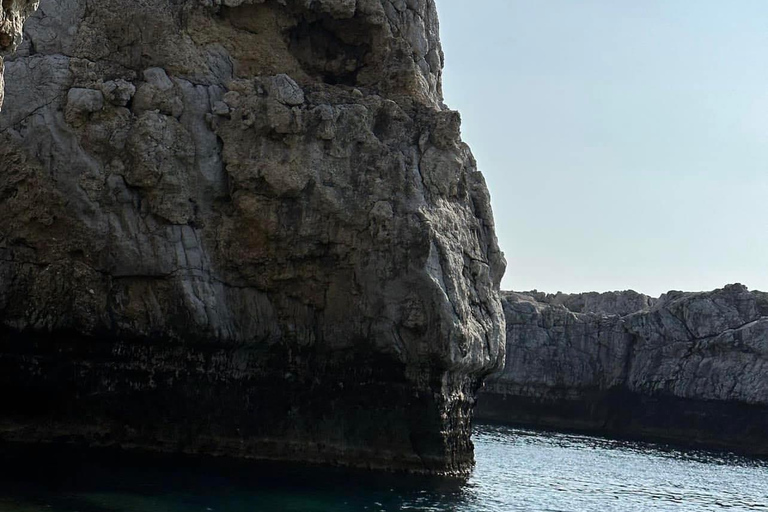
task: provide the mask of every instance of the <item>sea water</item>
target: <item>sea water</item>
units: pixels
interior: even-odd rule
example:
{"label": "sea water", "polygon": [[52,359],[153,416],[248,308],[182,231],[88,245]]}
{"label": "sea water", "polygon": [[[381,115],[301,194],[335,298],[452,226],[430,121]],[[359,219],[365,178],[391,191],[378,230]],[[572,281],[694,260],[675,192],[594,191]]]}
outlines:
{"label": "sea water", "polygon": [[533,431],[501,426],[480,425],[475,428],[476,468],[467,482],[317,468],[304,468],[219,461],[115,456],[98,458],[39,448],[22,458],[6,458],[0,471],[0,512],[251,512],[270,511],[311,512],[388,511],[593,511],[768,510],[768,461],[712,452],[675,449],[657,444],[624,442],[580,435]]}

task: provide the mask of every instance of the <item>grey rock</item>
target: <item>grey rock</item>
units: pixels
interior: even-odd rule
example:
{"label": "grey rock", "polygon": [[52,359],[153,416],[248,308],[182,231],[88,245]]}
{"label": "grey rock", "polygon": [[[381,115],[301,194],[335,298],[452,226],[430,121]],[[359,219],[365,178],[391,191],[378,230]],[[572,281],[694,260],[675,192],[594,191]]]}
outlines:
{"label": "grey rock", "polygon": [[33,0],[8,0],[2,6],[2,12],[0,12],[0,51],[5,52],[14,51],[22,39],[22,30],[23,24],[27,17],[38,7],[39,1]]}
{"label": "grey rock", "polygon": [[656,303],[658,299],[630,290],[618,292],[607,292],[603,293],[593,292],[574,294],[566,294],[559,292],[555,294],[547,294],[534,290],[520,294],[530,296],[538,302],[555,305],[562,305],[574,313],[603,313],[611,315],[626,315],[650,308]]}
{"label": "grey rock", "polygon": [[71,124],[87,122],[91,114],[102,111],[104,104],[104,94],[99,90],[80,88],[71,88],[67,94],[67,103],[65,109],[65,119]]}
{"label": "grey rock", "polygon": [[[100,0],[46,0],[26,27],[27,42],[9,62],[8,107],[0,118],[0,236],[0,372],[5,402],[0,439],[12,441],[67,439],[86,444],[328,463],[435,473],[465,474],[473,464],[470,425],[475,391],[483,377],[504,363],[504,320],[498,289],[505,263],[497,245],[487,188],[468,147],[459,138],[459,115],[443,107],[440,86],[442,60],[434,2],[205,0],[197,2]],[[24,406],[38,403],[48,420],[40,423]]]}
{"label": "grey rock", "polygon": [[503,372],[488,379],[480,399],[479,414],[483,417],[550,426],[587,429],[647,437],[655,437],[768,454],[768,326],[768,295],[736,284],[711,292],[690,293],[670,292],[655,300],[633,292],[574,294],[504,293],[503,302],[507,325],[507,363]]}
{"label": "grey rock", "polygon": [[0,108],[2,107],[4,96],[3,63],[3,55],[14,51],[22,40],[22,30],[24,22],[38,6],[40,0],[7,0],[2,3],[2,8],[0,8]]}
{"label": "grey rock", "polygon": [[303,91],[295,81],[285,74],[280,74],[273,77],[269,77],[263,80],[263,86],[269,96],[286,105],[291,106],[297,106],[303,104],[305,100]]}
{"label": "grey rock", "polygon": [[218,101],[213,104],[212,110],[213,114],[218,115],[228,115],[230,112],[230,107],[224,101]]}
{"label": "grey rock", "polygon": [[102,93],[111,104],[120,107],[125,107],[131,100],[135,94],[136,88],[132,83],[122,79],[112,80],[103,83],[101,87]]}

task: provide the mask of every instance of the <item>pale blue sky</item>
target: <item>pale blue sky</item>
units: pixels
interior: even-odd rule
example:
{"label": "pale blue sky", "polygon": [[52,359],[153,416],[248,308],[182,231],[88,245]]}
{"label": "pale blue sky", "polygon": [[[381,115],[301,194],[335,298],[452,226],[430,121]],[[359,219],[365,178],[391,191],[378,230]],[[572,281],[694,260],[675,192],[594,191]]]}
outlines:
{"label": "pale blue sky", "polygon": [[768,290],[768,0],[437,0],[446,62],[444,89],[447,105],[462,112],[464,140],[470,144],[491,189],[498,235],[508,263],[503,289],[576,292],[633,289],[655,296],[670,289],[695,290],[711,289],[739,281],[754,289]]}

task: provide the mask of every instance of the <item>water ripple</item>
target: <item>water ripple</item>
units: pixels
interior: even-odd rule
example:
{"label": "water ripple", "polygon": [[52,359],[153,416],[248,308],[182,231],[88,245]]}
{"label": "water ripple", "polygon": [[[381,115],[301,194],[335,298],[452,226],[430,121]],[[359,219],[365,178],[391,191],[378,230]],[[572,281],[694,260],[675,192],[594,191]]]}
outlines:
{"label": "water ripple", "polygon": [[12,471],[0,472],[0,512],[359,512],[413,511],[424,512],[501,512],[526,511],[568,512],[711,511],[768,511],[768,461],[696,450],[681,450],[654,444],[610,440],[588,436],[534,431],[498,426],[477,426],[475,436],[477,467],[467,483],[321,469],[289,468],[229,463],[215,465],[168,462],[96,460],[45,453],[36,458],[24,456],[26,466],[5,461]]}

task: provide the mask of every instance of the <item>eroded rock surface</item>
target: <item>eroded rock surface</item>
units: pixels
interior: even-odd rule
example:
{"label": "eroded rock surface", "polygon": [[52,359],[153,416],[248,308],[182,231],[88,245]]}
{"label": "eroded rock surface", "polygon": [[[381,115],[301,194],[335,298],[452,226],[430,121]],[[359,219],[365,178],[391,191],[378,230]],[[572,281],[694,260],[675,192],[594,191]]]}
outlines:
{"label": "eroded rock surface", "polygon": [[[655,300],[632,292],[534,297],[530,294],[504,293],[503,301],[507,324],[507,365],[503,372],[487,380],[479,402],[480,417],[545,426],[586,429],[622,434],[647,436],[768,454],[768,295],[736,284],[712,292],[696,293],[670,292]],[[643,309],[627,314],[625,304],[640,304]]]}
{"label": "eroded rock surface", "polygon": [[0,121],[0,321],[3,330],[0,377],[7,407],[3,407],[1,438],[14,441],[57,440],[106,445],[460,474],[471,468],[470,418],[478,380],[504,363],[504,320],[497,288],[505,265],[496,242],[488,192],[470,152],[459,136],[460,115],[443,107],[440,83],[442,59],[433,0],[186,0],[43,0],[38,14],[27,22],[25,42],[8,64],[8,100]]}
{"label": "eroded rock surface", "polygon": [[652,307],[659,300],[633,291],[607,292],[603,293],[593,292],[570,294],[559,292],[555,294],[548,294],[534,290],[517,294],[530,297],[543,304],[561,305],[570,311],[576,313],[603,313],[611,315],[626,315]]}
{"label": "eroded rock surface", "polygon": [[4,97],[4,73],[3,56],[14,50],[21,41],[23,24],[24,22],[38,6],[39,0],[4,0],[0,6],[0,108],[2,108]]}

